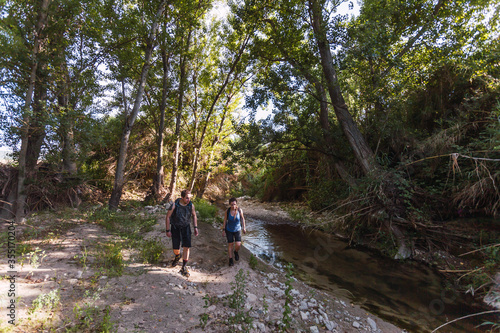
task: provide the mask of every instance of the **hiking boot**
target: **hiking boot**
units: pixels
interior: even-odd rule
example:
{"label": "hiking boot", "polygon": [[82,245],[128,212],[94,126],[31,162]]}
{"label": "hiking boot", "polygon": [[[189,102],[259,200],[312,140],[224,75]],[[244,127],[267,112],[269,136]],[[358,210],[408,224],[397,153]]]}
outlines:
{"label": "hiking boot", "polygon": [[235,261],[239,261],[239,255],[238,251],[234,251],[234,257]]}
{"label": "hiking boot", "polygon": [[229,258],[229,266],[234,266],[234,263],[233,258]]}
{"label": "hiking boot", "polygon": [[186,276],[184,277],[189,277],[190,275],[189,271],[188,271],[187,267],[183,267],[180,271],[181,275]]}
{"label": "hiking boot", "polygon": [[181,256],[179,253],[178,256],[177,254],[172,262],[171,266],[174,267],[177,265],[181,258]]}

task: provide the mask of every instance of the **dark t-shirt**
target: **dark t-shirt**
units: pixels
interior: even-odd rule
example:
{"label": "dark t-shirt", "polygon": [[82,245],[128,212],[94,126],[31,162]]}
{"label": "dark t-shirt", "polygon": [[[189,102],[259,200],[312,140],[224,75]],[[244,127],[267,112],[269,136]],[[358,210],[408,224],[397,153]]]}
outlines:
{"label": "dark t-shirt", "polygon": [[171,225],[173,225],[176,227],[185,227],[189,225],[191,221],[192,211],[192,203],[191,201],[188,205],[184,206],[180,204],[180,199],[177,199],[170,209],[175,209],[171,216],[170,221]]}

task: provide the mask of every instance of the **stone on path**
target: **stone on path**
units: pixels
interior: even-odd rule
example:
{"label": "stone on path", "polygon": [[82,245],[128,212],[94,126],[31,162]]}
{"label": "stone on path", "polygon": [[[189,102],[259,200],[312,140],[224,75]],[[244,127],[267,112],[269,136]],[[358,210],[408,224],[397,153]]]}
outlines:
{"label": "stone on path", "polygon": [[377,326],[375,321],[373,319],[369,318],[367,318],[367,322],[371,328],[372,331],[376,331],[377,330]]}

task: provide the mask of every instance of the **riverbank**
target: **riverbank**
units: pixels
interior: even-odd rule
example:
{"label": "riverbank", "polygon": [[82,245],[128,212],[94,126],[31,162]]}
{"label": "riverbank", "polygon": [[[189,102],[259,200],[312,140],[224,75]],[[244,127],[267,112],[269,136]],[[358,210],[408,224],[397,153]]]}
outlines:
{"label": "riverbank", "polygon": [[[219,225],[200,222],[200,235],[193,238],[193,248],[189,264],[191,275],[188,279],[179,274],[179,267],[171,268],[171,241],[164,234],[164,212],[152,206],[143,210],[126,213],[155,218],[152,229],[143,234],[144,239],[160,241],[167,250],[162,261],[157,265],[145,264],[137,258],[137,251],[126,247],[126,240],[96,224],[83,219],[80,213],[67,212],[62,220],[47,213],[32,217],[29,224],[16,226],[16,235],[32,233],[28,240],[18,243],[17,247],[30,247],[24,256],[18,259],[14,284],[15,297],[8,297],[7,292],[13,283],[5,274],[0,281],[2,309],[1,332],[225,332],[249,329],[253,332],[276,332],[288,321],[289,332],[403,332],[399,328],[368,313],[341,296],[335,297],[307,285],[293,278],[287,278],[286,273],[252,257],[248,250],[243,249],[239,260],[234,267],[227,267],[226,244]],[[116,249],[111,244],[120,244],[120,254],[124,256],[121,274],[97,264]],[[15,326],[9,324],[5,309],[12,298],[16,301]],[[6,256],[2,255],[1,271],[8,272]],[[284,315],[285,306],[289,306],[290,312]],[[247,297],[238,298],[242,291]]]}

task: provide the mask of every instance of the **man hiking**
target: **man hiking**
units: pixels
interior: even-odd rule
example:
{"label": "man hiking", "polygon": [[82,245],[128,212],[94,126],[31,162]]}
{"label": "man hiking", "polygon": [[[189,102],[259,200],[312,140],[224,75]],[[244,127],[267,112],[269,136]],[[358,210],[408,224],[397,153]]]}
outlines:
{"label": "man hiking", "polygon": [[177,199],[174,204],[171,205],[166,216],[166,233],[167,237],[172,238],[173,250],[175,257],[172,263],[172,267],[176,266],[180,260],[181,256],[180,251],[180,245],[182,244],[183,251],[182,255],[183,263],[180,272],[184,277],[189,277],[189,272],[186,266],[189,258],[191,243],[191,230],[190,223],[192,217],[194,228],[194,235],[198,236],[197,218],[194,205],[191,201],[192,196],[190,190],[183,190],[181,193],[181,198]]}

